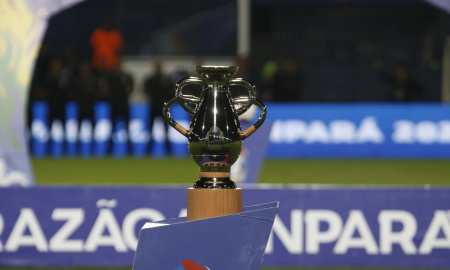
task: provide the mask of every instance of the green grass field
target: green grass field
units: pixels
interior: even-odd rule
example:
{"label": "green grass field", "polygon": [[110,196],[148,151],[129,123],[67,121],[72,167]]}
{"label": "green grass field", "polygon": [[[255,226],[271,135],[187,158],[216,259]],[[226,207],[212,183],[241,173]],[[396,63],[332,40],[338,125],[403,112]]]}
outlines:
{"label": "green grass field", "polygon": [[[345,184],[396,185],[450,185],[450,161],[419,160],[288,160],[266,160],[263,164],[259,179],[259,183],[292,184]],[[198,179],[198,167],[190,158],[182,159],[121,159],[107,159],[62,159],[58,160],[48,159],[32,160],[35,176],[38,184],[66,184],[77,185],[94,184],[98,185],[115,184],[127,185],[138,184],[191,184]]]}
{"label": "green grass field", "polygon": [[[426,185],[437,186],[450,185],[450,161],[392,160],[266,160],[263,165],[259,182],[263,183],[286,184],[340,184],[359,185],[363,184],[378,185]],[[56,160],[50,159],[32,160],[36,180],[38,184],[60,184],[81,185],[92,184],[99,185],[170,184],[183,184],[190,185],[198,179],[198,169],[191,159],[163,159],[159,160],[147,158],[139,160],[133,159],[109,159],[64,159]],[[109,269],[120,270],[131,269],[129,268],[64,268],[68,270],[105,270]],[[266,270],[302,270],[306,268],[262,268]],[[17,270],[23,270],[27,269],[40,270],[44,268],[13,268]],[[333,268],[333,270],[342,270],[351,268]],[[313,268],[317,270],[323,270],[326,268]]]}

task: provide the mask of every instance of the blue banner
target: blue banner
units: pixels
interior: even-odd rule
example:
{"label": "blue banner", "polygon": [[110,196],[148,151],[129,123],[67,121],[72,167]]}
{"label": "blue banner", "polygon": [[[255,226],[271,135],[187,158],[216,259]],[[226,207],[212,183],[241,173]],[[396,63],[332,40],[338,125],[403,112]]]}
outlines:
{"label": "blue banner", "polygon": [[268,119],[274,122],[270,137],[270,143],[267,153],[267,157],[284,158],[288,157],[295,158],[450,158],[450,106],[438,104],[403,104],[383,103],[373,104],[368,103],[352,104],[267,104]]}
{"label": "blue banner", "polygon": [[[259,140],[251,139],[243,143],[249,146],[250,141],[265,145],[265,136],[270,135],[266,156],[270,158],[425,158],[446,159],[450,158],[450,106],[438,104],[398,104],[386,103],[372,104],[368,103],[354,104],[327,104],[269,103],[267,121],[273,123],[272,129],[264,128],[253,136],[257,137],[263,135]],[[95,148],[93,152],[98,156],[107,155],[111,140],[113,154],[120,157],[128,154],[127,143],[131,141],[132,153],[135,157],[141,157],[148,154],[149,132],[149,108],[147,104],[131,104],[130,109],[130,120],[127,133],[126,123],[114,118],[116,124],[113,131],[110,107],[108,103],[98,103],[95,107],[95,125],[94,132]],[[68,155],[73,155],[76,146],[74,141],[79,140],[79,153],[87,158],[90,154],[92,128],[88,123],[80,123],[78,139],[74,131],[78,127],[75,118],[77,109],[74,104],[68,104],[65,128]],[[46,103],[39,102],[33,105],[32,152],[37,157],[45,156],[48,142],[48,107]],[[157,116],[152,133],[152,156],[163,158],[166,154],[166,134],[163,119]],[[187,156],[187,140],[173,129],[169,129],[168,137],[173,155],[179,157]],[[52,141],[51,153],[56,156],[62,156],[63,127],[53,124],[51,129]],[[173,107],[172,112],[177,121],[187,127],[189,126],[190,116],[179,107]]]}
{"label": "blue banner", "polygon": [[40,101],[38,102],[34,102],[32,106],[32,114],[33,116],[31,128],[31,152],[34,156],[38,158],[45,157],[47,153],[47,144],[49,140],[49,107],[47,102]]}
{"label": "blue banner", "polygon": [[67,146],[66,150],[66,154],[69,156],[74,156],[77,154],[78,132],[79,127],[78,124],[78,120],[79,108],[77,103],[75,102],[68,102],[66,105],[66,115],[65,132],[66,146]]}
{"label": "blue banner", "polygon": [[104,157],[108,153],[109,149],[110,141],[112,133],[112,127],[113,123],[111,115],[111,105],[106,102],[99,102],[95,104],[94,109],[95,126],[94,130],[95,152],[96,157]]}
{"label": "blue banner", "polygon": [[[289,186],[282,188],[266,185],[262,188],[249,186],[243,188],[243,205],[247,206],[280,200],[280,207],[267,245],[263,265],[280,267],[285,266],[320,267],[337,266],[362,267],[404,267],[447,268],[450,264],[450,188],[378,188],[348,187],[321,187]],[[0,189],[0,265],[15,266],[128,266],[132,264],[139,230],[146,221],[156,221],[186,215],[186,187],[167,186],[163,187],[59,187],[10,188]]]}
{"label": "blue banner", "polygon": [[147,154],[148,144],[150,139],[149,130],[149,106],[142,104],[134,104],[130,106],[129,136],[130,142],[131,142],[132,154],[136,157],[143,157]]}

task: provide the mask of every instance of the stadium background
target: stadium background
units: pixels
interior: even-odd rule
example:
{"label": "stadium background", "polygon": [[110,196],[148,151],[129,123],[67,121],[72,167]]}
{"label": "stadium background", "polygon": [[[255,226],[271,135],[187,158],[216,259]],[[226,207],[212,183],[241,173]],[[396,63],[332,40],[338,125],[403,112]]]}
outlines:
{"label": "stadium background", "polygon": [[[280,51],[299,62],[299,73],[304,82],[293,100],[304,102],[389,102],[390,86],[379,79],[373,67],[374,60],[383,62],[389,69],[399,62],[407,64],[413,75],[422,84],[423,90],[418,102],[445,102],[445,49],[449,18],[446,12],[422,1],[254,1],[251,6],[251,45],[249,49],[253,70],[250,77],[267,93],[261,74],[266,63],[276,58]],[[135,77],[135,90],[130,97],[130,103],[146,102],[141,83],[145,75],[152,72],[153,56],[160,56],[165,62],[165,71],[169,76],[180,67],[187,68],[200,59],[205,63],[233,63],[236,55],[247,56],[245,50],[238,52],[236,3],[232,1],[190,1],[110,1],[88,0],[50,18],[44,40],[52,47],[54,55],[61,55],[67,45],[73,46],[81,59],[90,59],[89,37],[93,30],[101,24],[104,18],[114,16],[126,42],[123,59],[125,69]],[[264,159],[258,182],[263,183],[288,184],[388,185],[445,186],[449,184],[449,161],[444,159],[429,159],[426,154],[413,160],[371,159],[375,157],[370,155],[363,160],[349,159],[275,159]],[[50,154],[45,159],[32,158],[32,163],[36,184],[106,185],[155,184],[191,184],[196,174],[196,168],[188,158],[154,158],[149,154],[144,159],[106,157],[101,159],[52,158]],[[204,35],[204,29],[200,28],[185,40],[184,50],[177,50],[178,46],[168,46],[169,36],[185,23],[204,25],[203,20],[213,24],[228,23],[228,34],[208,33],[208,40],[197,38]],[[175,166],[181,169],[165,173]],[[209,21],[215,15],[218,21]],[[284,171],[281,178],[278,171]]]}

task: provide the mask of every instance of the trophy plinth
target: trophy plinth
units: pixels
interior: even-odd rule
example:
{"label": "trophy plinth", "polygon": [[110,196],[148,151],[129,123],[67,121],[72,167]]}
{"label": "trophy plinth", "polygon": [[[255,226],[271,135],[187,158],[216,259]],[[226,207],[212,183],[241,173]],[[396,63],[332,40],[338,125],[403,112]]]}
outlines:
{"label": "trophy plinth", "polygon": [[188,188],[187,205],[187,221],[190,221],[227,215],[242,213],[242,189],[238,188],[232,189],[210,189]]}

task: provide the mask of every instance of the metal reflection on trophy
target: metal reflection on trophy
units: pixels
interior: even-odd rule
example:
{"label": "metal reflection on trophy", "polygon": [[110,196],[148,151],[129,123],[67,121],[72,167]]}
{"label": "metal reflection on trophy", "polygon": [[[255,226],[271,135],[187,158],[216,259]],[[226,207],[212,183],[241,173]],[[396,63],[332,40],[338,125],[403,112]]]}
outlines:
{"label": "metal reflection on trophy", "polygon": [[[165,103],[163,113],[165,120],[174,128],[187,138],[190,155],[200,167],[200,179],[194,184],[194,188],[219,189],[231,189],[236,188],[236,184],[230,179],[230,169],[239,157],[242,149],[242,142],[260,127],[264,123],[266,116],[266,106],[256,98],[255,86],[247,80],[239,78],[232,78],[239,68],[231,66],[196,66],[195,70],[199,77],[193,77],[182,80],[176,85],[175,97]],[[189,129],[183,127],[172,119],[170,112],[170,108],[175,102],[179,103],[183,109],[189,113],[192,117]],[[260,107],[260,117],[254,124],[243,132],[238,117],[244,113],[253,105]],[[190,84],[202,85],[202,91],[200,97],[183,94],[183,88]],[[245,87],[248,91],[248,96],[232,97],[230,89],[234,85]],[[237,109],[235,105],[243,105]]]}

